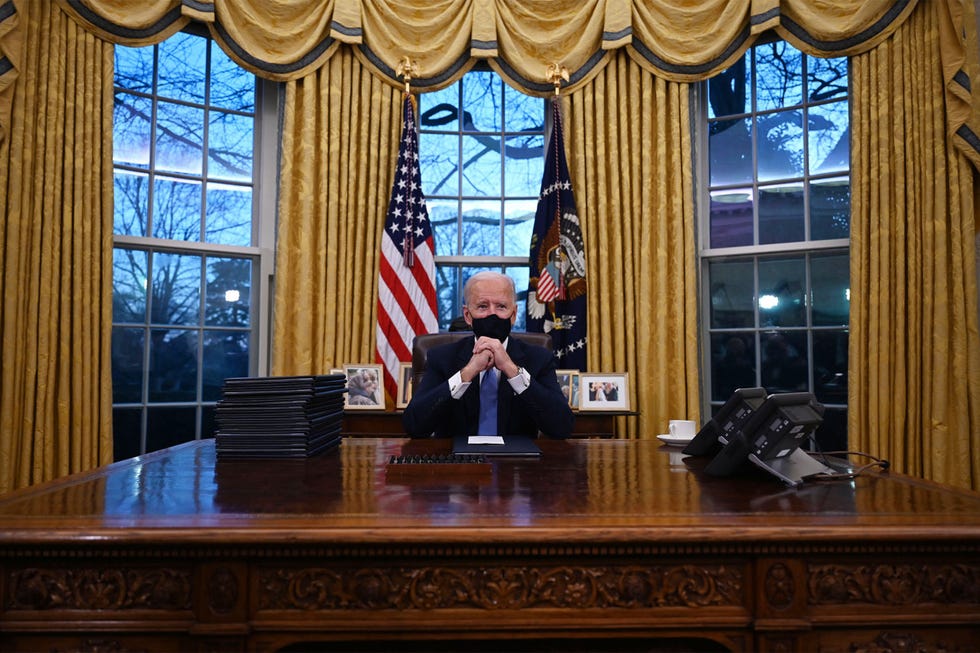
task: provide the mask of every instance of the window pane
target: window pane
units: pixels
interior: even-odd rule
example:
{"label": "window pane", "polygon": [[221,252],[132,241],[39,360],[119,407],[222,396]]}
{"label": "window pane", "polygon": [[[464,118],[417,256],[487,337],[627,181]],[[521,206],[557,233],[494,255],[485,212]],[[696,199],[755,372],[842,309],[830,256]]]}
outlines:
{"label": "window pane", "polygon": [[252,266],[250,260],[241,258],[227,258],[209,257],[207,261],[207,295],[205,311],[205,323],[214,326],[244,327],[249,325],[250,290]]}
{"label": "window pane", "polygon": [[437,134],[425,133],[419,135],[420,145],[420,169],[424,194],[428,200],[430,196],[457,196],[459,192],[458,162],[459,158],[459,140],[456,134]]}
{"label": "window pane", "polygon": [[142,408],[117,408],[113,407],[113,456],[114,462],[137,456],[141,453]]}
{"label": "window pane", "polygon": [[144,323],[146,318],[148,256],[145,251],[119,248],[113,248],[113,322],[134,323]]}
{"label": "window pane", "polygon": [[711,357],[712,401],[725,401],[739,388],[756,387],[758,382],[756,378],[755,353],[755,338],[753,332],[724,332],[711,334]]}
{"label": "window pane", "polygon": [[249,247],[252,243],[252,189],[248,186],[238,186],[216,183],[208,183],[206,193],[206,242]]}
{"label": "window pane", "polygon": [[751,139],[751,119],[719,121],[709,123],[710,179],[711,185],[725,185],[751,183],[753,176],[753,163]]}
{"label": "window pane", "polygon": [[503,203],[506,211],[504,233],[505,242],[504,247],[504,256],[530,256],[530,242],[533,230],[537,204],[537,200],[508,200]]}
{"label": "window pane", "polygon": [[759,261],[759,323],[761,327],[806,326],[805,262],[802,257],[780,259],[767,259]]}
{"label": "window pane", "polygon": [[124,170],[116,169],[114,173],[114,234],[140,236],[146,236],[148,208],[148,196],[149,178],[147,174],[133,173]]}
{"label": "window pane", "polygon": [[757,117],[756,122],[758,133],[758,180],[764,181],[802,176],[803,172],[803,147],[802,110],[775,113]]}
{"label": "window pane", "polygon": [[849,256],[845,254],[813,255],[811,259],[811,291],[813,300],[812,319],[813,326],[845,326],[849,324]]}
{"label": "window pane", "polygon": [[459,204],[458,200],[427,199],[426,204],[433,231],[436,256],[451,256],[458,254],[458,222]]}
{"label": "window pane", "polygon": [[463,76],[462,80],[463,102],[463,116],[462,127],[463,131],[500,132],[502,126],[500,112],[502,101],[502,81],[496,73],[489,71],[473,71]]}
{"label": "window pane", "polygon": [[421,130],[434,130],[458,133],[460,125],[458,118],[459,94],[459,86],[455,84],[441,90],[429,93],[422,93],[418,95],[419,109],[419,124]]}
{"label": "window pane", "polygon": [[454,318],[462,315],[462,299],[459,269],[455,266],[437,266],[436,270],[437,284],[437,300],[439,315],[439,325],[441,330],[446,330]]}
{"label": "window pane", "polygon": [[462,140],[463,145],[461,190],[462,196],[501,196],[501,141],[498,136],[464,136]]}
{"label": "window pane", "polygon": [[522,196],[537,197],[540,191],[543,172],[543,154],[544,138],[542,134],[512,137],[506,139],[506,158],[504,162],[505,180],[505,192],[507,196]]}
{"label": "window pane", "polygon": [[468,200],[462,202],[463,215],[462,234],[462,254],[466,256],[501,256],[501,206],[499,201],[494,200],[488,201]]}
{"label": "window pane", "polygon": [[809,188],[810,196],[811,240],[831,239],[845,239],[849,237],[850,201],[850,191],[848,177],[811,181]]}
{"label": "window pane", "polygon": [[139,403],[142,399],[142,383],[144,368],[143,354],[144,350],[144,328],[113,327],[111,341],[112,399],[113,403]]}
{"label": "window pane", "polygon": [[200,310],[201,260],[199,256],[156,253],[153,258],[153,291],[151,309],[151,323],[156,324],[198,324]]}
{"label": "window pane", "polygon": [[115,93],[113,116],[113,160],[115,164],[144,168],[148,168],[150,159],[152,99],[124,93]]}
{"label": "window pane", "polygon": [[803,99],[802,53],[784,41],[778,41],[755,47],[757,70],[756,89],[757,99],[757,111],[766,111],[801,104]]}
{"label": "window pane", "polygon": [[179,329],[150,329],[150,370],[148,400],[152,402],[167,402],[194,401],[197,397],[197,370],[198,340],[196,331]]}
{"label": "window pane", "polygon": [[212,66],[211,71],[211,86],[209,103],[213,106],[250,113],[255,111],[255,77],[232,61],[221,49],[216,42],[211,41]]}
{"label": "window pane", "polygon": [[504,85],[505,113],[506,124],[505,128],[507,132],[514,132],[529,131],[543,133],[544,129],[545,103],[543,99],[526,95],[507,85]]}
{"label": "window pane", "polygon": [[751,110],[751,99],[749,91],[751,87],[751,62],[752,53],[750,49],[744,56],[735,62],[727,69],[708,80],[708,119],[746,113]]}
{"label": "window pane", "polygon": [[804,218],[805,214],[803,184],[792,184],[788,185],[763,187],[759,189],[759,244],[805,241],[805,231]]}
{"label": "window pane", "polygon": [[529,270],[527,266],[519,267],[507,267],[502,271],[513,279],[514,279],[517,296],[517,315],[516,320],[513,326],[514,331],[526,331],[526,305],[529,277]]}
{"label": "window pane", "polygon": [[221,390],[226,378],[249,376],[249,350],[248,333],[241,331],[227,331],[205,330],[203,337],[203,372],[202,401],[217,401],[222,397]]}
{"label": "window pane", "polygon": [[215,111],[211,111],[208,140],[208,175],[234,181],[249,182],[252,178],[252,159],[254,147],[253,138],[253,127],[254,121],[252,117]]}
{"label": "window pane", "polygon": [[806,356],[806,334],[802,331],[785,331],[781,332],[762,334],[762,385],[770,393],[806,391],[808,387],[808,370]]}
{"label": "window pane", "polygon": [[751,188],[720,191],[715,191],[710,194],[710,247],[714,248],[744,246],[753,245],[753,194]]}
{"label": "window pane", "polygon": [[[152,93],[154,46],[148,46],[136,48],[116,45],[114,49],[114,85],[126,90],[147,93]],[[121,94],[116,94],[117,101]]]}
{"label": "window pane", "polygon": [[848,332],[843,330],[829,330],[827,331],[815,331],[813,335],[814,388],[817,401],[838,404],[847,404],[848,340]]}
{"label": "window pane", "polygon": [[846,102],[838,102],[809,108],[808,112],[809,146],[809,164],[811,174],[818,174],[844,172],[849,171],[849,125],[848,106]]}
{"label": "window pane", "polygon": [[200,109],[160,101],[158,105],[158,117],[156,147],[156,170],[197,175],[202,175],[202,163],[204,112]]}
{"label": "window pane", "polygon": [[754,282],[754,269],[752,260],[740,261],[714,261],[709,264],[708,270],[711,304],[711,328],[751,327],[755,325]]}
{"label": "window pane", "polygon": [[808,96],[810,101],[819,102],[835,98],[846,98],[848,85],[848,65],[847,58],[837,58],[829,59],[813,57],[807,57],[808,75]]}
{"label": "window pane", "polygon": [[166,239],[195,242],[200,241],[201,227],[201,186],[199,181],[190,181],[156,177],[154,184],[154,210],[152,218],[152,229],[154,237]]}
{"label": "window pane", "polygon": [[187,33],[179,32],[159,44],[159,71],[158,92],[161,96],[194,103],[203,104],[205,100],[205,85],[208,39]]}
{"label": "window pane", "polygon": [[[194,440],[196,436],[197,411],[195,407],[149,407],[147,411],[147,451],[154,451]],[[178,497],[172,497],[175,501]]]}

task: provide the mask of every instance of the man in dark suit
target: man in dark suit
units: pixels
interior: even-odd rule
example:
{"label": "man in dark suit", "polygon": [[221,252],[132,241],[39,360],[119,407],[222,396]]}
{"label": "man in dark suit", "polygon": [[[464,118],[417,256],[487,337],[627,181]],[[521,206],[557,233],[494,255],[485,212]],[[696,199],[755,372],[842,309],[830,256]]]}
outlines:
{"label": "man in dark suit", "polygon": [[[496,272],[481,272],[470,278],[464,289],[463,317],[474,331],[475,336],[432,349],[426,356],[426,370],[403,415],[403,423],[407,433],[413,437],[489,434],[536,436],[539,431],[550,437],[563,438],[571,433],[574,417],[558,383],[554,356],[549,350],[509,337],[510,329],[516,318],[516,289],[512,278]],[[496,382],[496,425],[484,426],[481,422],[481,404],[489,404],[494,400],[481,398],[481,385],[491,388]]]}

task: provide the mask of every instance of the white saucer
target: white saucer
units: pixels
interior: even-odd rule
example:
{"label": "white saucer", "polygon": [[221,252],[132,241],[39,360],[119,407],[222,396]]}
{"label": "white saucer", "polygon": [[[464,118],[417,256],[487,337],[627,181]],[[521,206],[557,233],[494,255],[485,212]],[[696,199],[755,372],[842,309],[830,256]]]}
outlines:
{"label": "white saucer", "polygon": [[694,438],[679,436],[674,436],[670,434],[661,434],[656,437],[666,444],[680,446],[685,445],[691,442]]}

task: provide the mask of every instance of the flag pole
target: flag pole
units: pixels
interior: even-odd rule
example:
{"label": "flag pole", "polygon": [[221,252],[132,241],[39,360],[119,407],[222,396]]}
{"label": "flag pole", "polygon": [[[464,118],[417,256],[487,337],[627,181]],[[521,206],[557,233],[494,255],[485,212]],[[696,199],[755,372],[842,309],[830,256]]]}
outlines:
{"label": "flag pole", "polygon": [[[563,80],[567,82],[570,76],[566,67],[556,62],[549,65],[547,69],[547,77],[554,87],[554,97],[552,101],[554,108],[553,114],[554,118],[554,128],[561,129],[560,113],[560,106],[558,106],[561,85]],[[556,195],[556,213],[555,218],[558,228],[557,264],[558,268],[558,294],[557,299],[562,300],[566,299],[565,290],[564,257],[565,255],[561,240],[562,227],[561,194],[559,191]],[[557,155],[554,159],[556,168],[554,178],[559,179]],[[557,148],[559,139],[553,137],[552,141]]]}

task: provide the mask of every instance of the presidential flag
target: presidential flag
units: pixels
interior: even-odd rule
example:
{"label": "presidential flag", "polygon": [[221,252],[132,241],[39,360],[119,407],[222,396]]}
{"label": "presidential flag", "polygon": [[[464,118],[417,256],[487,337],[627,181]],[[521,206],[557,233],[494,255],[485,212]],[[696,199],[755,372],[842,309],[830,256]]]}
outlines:
{"label": "presidential flag", "polygon": [[415,99],[409,94],[404,94],[402,133],[394,179],[381,244],[379,287],[376,361],[383,365],[385,391],[396,398],[400,363],[411,361],[412,344],[416,335],[438,331],[433,235],[421,186],[415,113]]}
{"label": "presidential flag", "polygon": [[527,330],[550,333],[560,369],[586,370],[587,350],[586,316],[587,311],[585,255],[583,239],[565,156],[559,98],[551,98],[553,121],[552,137],[548,148],[530,248],[530,276],[527,303]]}

